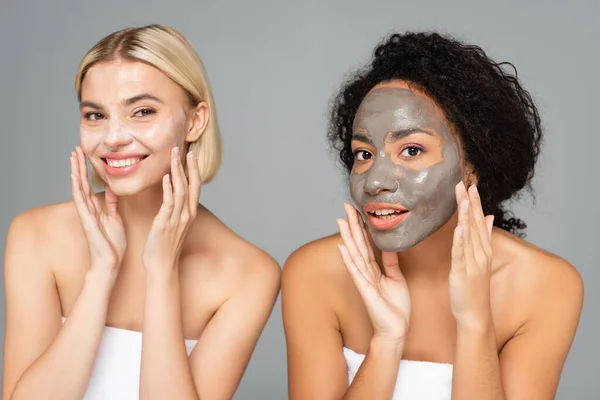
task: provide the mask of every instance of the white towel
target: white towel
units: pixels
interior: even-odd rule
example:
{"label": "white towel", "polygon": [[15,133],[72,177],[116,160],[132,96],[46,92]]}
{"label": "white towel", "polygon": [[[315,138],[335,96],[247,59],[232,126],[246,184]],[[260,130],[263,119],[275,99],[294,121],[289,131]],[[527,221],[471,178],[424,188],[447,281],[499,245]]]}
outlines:
{"label": "white towel", "polygon": [[[401,360],[395,390],[392,400],[450,400],[451,398],[453,365],[449,364],[418,361]],[[357,372],[365,358],[365,355],[359,354],[348,348],[344,347],[343,350],[348,368],[348,374],[349,384],[351,384]]]}
{"label": "white towel", "polygon": [[[142,333],[128,330],[105,326],[102,339],[94,366],[85,395],[83,400],[137,400],[139,396],[139,385],[142,342]],[[198,340],[186,340],[185,343],[188,356],[191,353]],[[63,316],[63,324],[65,319]]]}

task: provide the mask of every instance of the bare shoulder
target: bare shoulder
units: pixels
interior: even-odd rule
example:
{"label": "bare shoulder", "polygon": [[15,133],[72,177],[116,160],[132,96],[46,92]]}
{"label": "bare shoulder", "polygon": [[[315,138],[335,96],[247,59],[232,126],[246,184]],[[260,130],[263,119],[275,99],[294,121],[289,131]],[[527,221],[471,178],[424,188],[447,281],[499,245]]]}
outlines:
{"label": "bare shoulder", "polygon": [[582,278],[575,266],[565,259],[515,236],[502,231],[497,233],[499,245],[506,256],[505,265],[500,269],[506,269],[507,284],[516,290],[520,301],[525,301],[532,306],[531,311],[534,315],[530,317],[545,313],[558,311],[556,307],[578,318],[582,307],[584,290]]}
{"label": "bare shoulder", "polygon": [[50,250],[66,235],[70,237],[77,235],[78,231],[82,229],[80,225],[76,209],[73,202],[65,202],[41,206],[26,210],[18,214],[12,221],[9,228],[9,235],[11,239],[29,241],[36,240],[36,252],[38,255],[46,250]]}
{"label": "bare shoulder", "polygon": [[304,288],[313,292],[317,291],[327,294],[344,294],[343,288],[353,284],[341,257],[338,248],[342,241],[340,234],[334,234],[308,242],[297,249],[287,258],[283,268],[282,285],[282,291]]}
{"label": "bare shoulder", "polygon": [[211,212],[207,209],[201,206],[198,212],[198,217],[189,235],[189,241],[186,246],[197,268],[195,272],[206,278],[207,275],[219,281],[226,281],[235,294],[240,287],[256,291],[266,290],[270,292],[279,290],[281,269],[276,260],[262,249],[236,234]]}

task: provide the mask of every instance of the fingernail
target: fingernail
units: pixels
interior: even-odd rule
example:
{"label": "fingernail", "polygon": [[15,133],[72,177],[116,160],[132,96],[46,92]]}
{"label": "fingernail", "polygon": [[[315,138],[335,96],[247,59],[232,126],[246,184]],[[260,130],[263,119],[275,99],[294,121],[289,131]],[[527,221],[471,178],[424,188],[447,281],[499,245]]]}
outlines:
{"label": "fingernail", "polygon": [[462,207],[464,213],[468,212],[469,206],[469,201],[465,201],[464,203],[463,201],[463,205]]}
{"label": "fingernail", "polygon": [[178,155],[179,155],[180,151],[179,153],[179,147],[176,146],[174,149],[175,154]]}
{"label": "fingernail", "polygon": [[470,189],[471,190],[471,194],[476,198],[479,197],[478,189],[477,189],[476,185],[472,185]]}

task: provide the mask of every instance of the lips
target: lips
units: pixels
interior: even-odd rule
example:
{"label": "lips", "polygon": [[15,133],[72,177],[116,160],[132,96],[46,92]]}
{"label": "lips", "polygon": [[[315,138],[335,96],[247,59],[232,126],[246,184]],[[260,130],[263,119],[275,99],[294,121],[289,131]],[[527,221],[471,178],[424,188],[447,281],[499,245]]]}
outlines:
{"label": "lips", "polygon": [[136,171],[147,156],[148,155],[136,154],[114,153],[110,153],[102,156],[103,165],[104,169],[108,175],[117,177],[118,176],[126,176]]}
{"label": "lips", "polygon": [[409,212],[407,209],[398,204],[382,203],[367,203],[363,208],[364,211],[368,218],[369,222],[374,229],[379,230],[389,230],[394,228],[404,221],[404,219],[408,216]]}

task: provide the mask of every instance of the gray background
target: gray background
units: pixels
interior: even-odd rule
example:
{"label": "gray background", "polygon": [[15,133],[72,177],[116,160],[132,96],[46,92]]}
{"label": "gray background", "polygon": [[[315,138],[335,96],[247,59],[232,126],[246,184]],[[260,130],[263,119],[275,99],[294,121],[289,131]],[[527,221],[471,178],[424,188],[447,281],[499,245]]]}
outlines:
{"label": "gray background", "polygon": [[[592,1],[499,1],[299,1],[154,1],[0,1],[0,105],[1,141],[0,172],[2,200],[0,219],[2,242],[12,217],[27,208],[70,199],[68,156],[78,139],[78,111],[73,85],[74,71],[85,52],[101,37],[123,27],[157,22],[173,26],[189,37],[205,62],[215,95],[224,141],[224,165],[216,180],[203,190],[202,201],[236,231],[274,256],[281,263],[300,244],[335,231],[335,218],[342,215],[342,203],[347,197],[342,177],[327,149],[325,138],[326,111],[330,99],[346,72],[365,63],[375,43],[394,29],[437,29],[481,45],[494,59],[512,61],[540,108],[546,131],[546,142],[535,182],[537,201],[534,207],[527,197],[515,207],[529,225],[528,240],[566,258],[580,270],[586,286],[585,304],[579,330],[562,377],[557,399],[600,399],[600,377],[598,372],[600,325],[600,275],[597,256],[600,217],[597,161],[593,161],[600,147],[597,119],[599,110],[598,48],[600,3]],[[287,394],[284,338],[278,301],[235,398],[240,399],[285,399]]]}

